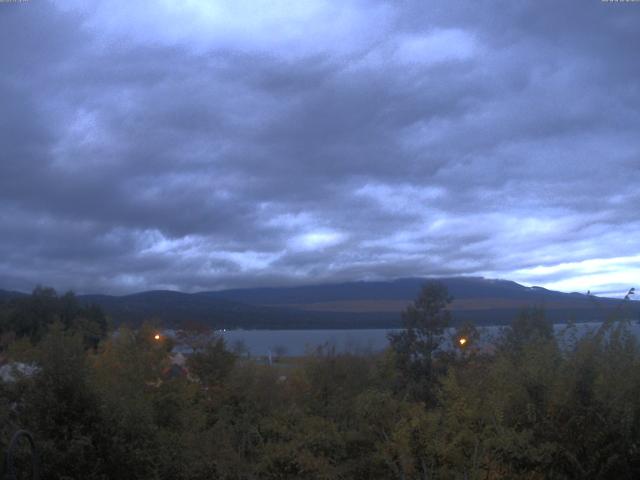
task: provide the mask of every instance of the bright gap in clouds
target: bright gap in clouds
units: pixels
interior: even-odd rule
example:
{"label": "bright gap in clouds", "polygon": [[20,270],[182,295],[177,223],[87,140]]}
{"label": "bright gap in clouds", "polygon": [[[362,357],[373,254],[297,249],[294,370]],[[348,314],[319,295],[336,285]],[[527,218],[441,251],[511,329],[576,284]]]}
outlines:
{"label": "bright gap in clouds", "polygon": [[130,41],[141,44],[181,46],[194,53],[201,54],[228,49],[243,52],[261,52],[292,59],[302,56],[325,54],[348,55],[365,49],[388,29],[393,10],[381,4],[364,5],[361,1],[348,0],[337,2],[325,0],[241,0],[207,1],[203,0],[169,1],[143,1],[114,0],[89,2],[56,0],[57,5],[62,9],[83,13],[85,29],[97,34],[107,47],[111,42]]}
{"label": "bright gap in clouds", "polygon": [[541,266],[513,271],[510,278],[523,284],[531,286],[535,285],[544,287],[553,290],[584,293],[588,291],[596,295],[620,297],[624,297],[631,287],[636,287],[640,278],[640,255],[621,257],[590,259],[578,262],[563,263],[550,266]]}
{"label": "bright gap in clouds", "polygon": [[338,245],[345,240],[345,236],[339,232],[324,230],[318,230],[295,236],[289,243],[290,247],[294,250],[310,251],[319,250]]}

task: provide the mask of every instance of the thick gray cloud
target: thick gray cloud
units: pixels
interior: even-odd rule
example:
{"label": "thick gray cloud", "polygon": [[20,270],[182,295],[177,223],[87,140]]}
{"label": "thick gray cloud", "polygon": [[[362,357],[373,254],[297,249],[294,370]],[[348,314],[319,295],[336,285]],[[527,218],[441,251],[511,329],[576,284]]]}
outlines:
{"label": "thick gray cloud", "polygon": [[303,1],[163,2],[57,2],[34,1],[0,5],[0,288],[31,289],[36,282],[81,291],[127,292],[157,287],[189,291],[266,284],[288,284],[425,275],[487,275],[560,289],[620,293],[640,278],[640,88],[640,4],[596,1],[464,2]]}

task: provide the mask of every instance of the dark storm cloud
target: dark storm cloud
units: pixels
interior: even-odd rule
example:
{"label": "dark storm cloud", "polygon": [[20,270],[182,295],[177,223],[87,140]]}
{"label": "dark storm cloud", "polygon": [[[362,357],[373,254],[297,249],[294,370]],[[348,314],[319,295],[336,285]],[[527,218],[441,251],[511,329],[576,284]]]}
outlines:
{"label": "dark storm cloud", "polygon": [[253,2],[192,3],[179,9],[145,2],[98,2],[90,11],[80,2],[0,4],[0,221],[0,287],[28,289],[37,282],[84,291],[128,291],[152,288],[195,290],[231,286],[413,276],[466,274],[504,277],[566,290],[620,291],[640,273],[638,186],[640,182],[640,94],[639,9],[633,4],[593,2],[403,2],[360,2],[326,3],[319,1],[289,3],[276,1],[257,11]]}

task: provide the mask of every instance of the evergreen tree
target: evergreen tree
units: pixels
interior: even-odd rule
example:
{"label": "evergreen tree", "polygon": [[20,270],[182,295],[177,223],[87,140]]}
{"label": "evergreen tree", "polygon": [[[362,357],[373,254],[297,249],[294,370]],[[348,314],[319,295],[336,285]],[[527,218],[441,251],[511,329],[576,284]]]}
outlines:
{"label": "evergreen tree", "polygon": [[432,282],[425,284],[416,300],[404,311],[402,317],[404,330],[389,335],[391,347],[395,354],[397,364],[400,374],[400,387],[406,390],[417,399],[424,401],[428,405],[433,405],[436,399],[435,394],[435,386],[438,374],[435,356],[444,340],[444,332],[451,322],[450,313],[446,308],[452,300],[445,285],[439,282]]}

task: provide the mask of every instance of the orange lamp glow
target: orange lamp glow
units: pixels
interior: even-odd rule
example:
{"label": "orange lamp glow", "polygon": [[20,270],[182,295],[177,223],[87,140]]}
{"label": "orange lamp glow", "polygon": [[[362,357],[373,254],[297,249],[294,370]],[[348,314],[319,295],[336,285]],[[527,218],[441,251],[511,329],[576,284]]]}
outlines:
{"label": "orange lamp glow", "polygon": [[459,340],[459,342],[460,346],[464,346],[467,342],[467,339],[463,337],[462,336]]}
{"label": "orange lamp glow", "polygon": [[161,337],[160,334],[155,334],[154,339],[157,341],[159,341]]}

